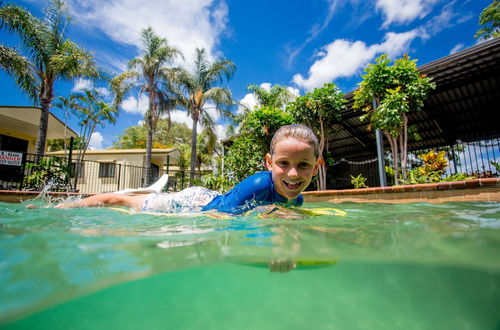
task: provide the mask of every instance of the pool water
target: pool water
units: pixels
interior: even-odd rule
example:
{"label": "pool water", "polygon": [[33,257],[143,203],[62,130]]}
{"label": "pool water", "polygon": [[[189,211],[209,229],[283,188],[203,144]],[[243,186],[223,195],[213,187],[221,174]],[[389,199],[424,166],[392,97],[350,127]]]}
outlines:
{"label": "pool water", "polygon": [[[131,215],[104,208],[80,209],[62,209],[44,208],[46,202],[39,200],[37,209],[25,209],[26,204],[0,204],[0,327],[7,329],[334,329],[499,329],[500,322],[500,203],[479,202],[432,204],[419,203],[405,204],[307,203],[306,208],[334,207],[346,212],[310,217],[300,220],[266,219],[250,216],[227,220],[203,216],[167,217],[142,214]],[[280,273],[294,264],[298,268]]]}

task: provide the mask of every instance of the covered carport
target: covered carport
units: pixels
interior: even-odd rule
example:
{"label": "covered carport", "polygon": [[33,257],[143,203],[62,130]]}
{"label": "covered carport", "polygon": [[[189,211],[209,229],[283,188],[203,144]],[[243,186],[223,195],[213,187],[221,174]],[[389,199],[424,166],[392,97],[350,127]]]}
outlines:
{"label": "covered carport", "polygon": [[[422,140],[409,140],[408,151],[424,150],[429,148],[448,147],[453,151],[460,145],[480,143],[487,148],[486,154],[495,158],[500,154],[499,144],[500,130],[500,37],[418,67],[422,73],[432,77],[437,86],[426,99],[424,109],[418,112],[410,112],[409,117],[409,126],[414,125]],[[346,94],[348,101],[347,108],[342,113],[342,119],[334,125],[334,133],[328,139],[328,150],[335,163],[330,168],[329,177],[333,179],[328,186],[329,189],[350,188],[350,175],[362,174],[367,177],[371,186],[379,186],[379,177],[377,171],[377,149],[375,132],[367,130],[367,124],[360,121],[359,117],[363,112],[352,110],[353,92]],[[484,150],[482,155],[475,155],[478,174],[484,168],[484,160],[477,157],[484,157]],[[384,151],[389,151],[390,147],[388,142],[384,140]],[[470,171],[472,164],[464,171]],[[457,161],[454,165],[457,172]]]}

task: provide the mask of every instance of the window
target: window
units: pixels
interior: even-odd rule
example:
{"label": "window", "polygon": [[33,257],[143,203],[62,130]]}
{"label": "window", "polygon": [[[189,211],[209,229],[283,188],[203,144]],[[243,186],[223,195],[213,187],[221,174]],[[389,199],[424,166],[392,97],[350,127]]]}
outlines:
{"label": "window", "polygon": [[104,163],[99,163],[99,178],[111,178],[115,176],[115,170],[116,164],[114,163],[106,163],[102,162]]}
{"label": "window", "polygon": [[[85,168],[85,164],[83,163],[72,162],[71,167],[71,177],[76,177],[77,174],[78,178],[83,178],[84,176]],[[77,171],[78,169],[78,173]]]}

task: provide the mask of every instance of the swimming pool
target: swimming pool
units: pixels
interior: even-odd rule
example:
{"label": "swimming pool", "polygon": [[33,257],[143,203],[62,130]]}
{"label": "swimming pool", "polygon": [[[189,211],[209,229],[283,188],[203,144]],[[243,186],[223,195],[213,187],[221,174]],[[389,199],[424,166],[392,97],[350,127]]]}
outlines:
{"label": "swimming pool", "polygon": [[[500,325],[500,203],[464,202],[437,204],[404,204],[306,203],[307,208],[334,207],[346,212],[346,216],[322,215],[299,220],[263,219],[250,216],[231,220],[203,217],[164,217],[140,214],[130,215],[108,209],[25,209],[25,204],[0,204],[0,324],[6,329],[256,329],[494,329]],[[268,262],[294,260],[298,268],[287,273],[270,272]]]}

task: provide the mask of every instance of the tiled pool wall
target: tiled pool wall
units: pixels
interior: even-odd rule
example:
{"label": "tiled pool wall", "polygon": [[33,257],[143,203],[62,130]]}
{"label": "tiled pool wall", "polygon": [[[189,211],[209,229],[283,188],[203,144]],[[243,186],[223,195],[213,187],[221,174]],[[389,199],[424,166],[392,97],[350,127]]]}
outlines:
{"label": "tiled pool wall", "polygon": [[302,193],[306,202],[319,202],[326,201],[335,203],[344,202],[369,202],[392,203],[401,203],[420,202],[437,203],[455,201],[493,201],[500,202],[500,178],[485,178],[472,180],[424,184],[406,185],[357,189],[316,191],[309,191]]}

